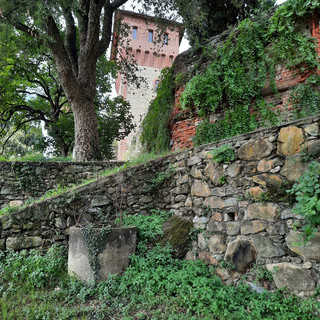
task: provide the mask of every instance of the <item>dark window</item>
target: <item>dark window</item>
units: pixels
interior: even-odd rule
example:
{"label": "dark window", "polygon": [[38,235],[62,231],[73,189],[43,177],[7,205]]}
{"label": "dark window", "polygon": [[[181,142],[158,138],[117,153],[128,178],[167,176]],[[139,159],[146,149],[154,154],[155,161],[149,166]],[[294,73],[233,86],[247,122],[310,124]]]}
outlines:
{"label": "dark window", "polygon": [[137,34],[138,30],[137,27],[133,27],[132,32],[132,39],[137,39]]}
{"label": "dark window", "polygon": [[148,40],[149,42],[153,42],[153,31],[151,30],[149,30],[148,35]]}
{"label": "dark window", "polygon": [[164,37],[164,44],[167,45],[168,45],[169,37],[168,39],[168,34],[165,34]]}

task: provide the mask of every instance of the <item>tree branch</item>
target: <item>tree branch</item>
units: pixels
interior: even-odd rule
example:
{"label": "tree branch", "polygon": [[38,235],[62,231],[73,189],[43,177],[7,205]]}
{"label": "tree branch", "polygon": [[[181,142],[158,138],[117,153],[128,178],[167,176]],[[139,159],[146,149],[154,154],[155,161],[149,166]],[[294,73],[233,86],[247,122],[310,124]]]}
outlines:
{"label": "tree branch", "polygon": [[111,8],[113,12],[128,1],[129,0],[114,0],[111,4]]}
{"label": "tree branch", "polygon": [[69,58],[72,64],[74,74],[77,76],[78,72],[78,55],[77,51],[76,34],[76,29],[74,19],[71,10],[70,5],[66,6],[68,7],[63,7],[63,12],[66,24],[65,44],[66,50],[69,56]]}

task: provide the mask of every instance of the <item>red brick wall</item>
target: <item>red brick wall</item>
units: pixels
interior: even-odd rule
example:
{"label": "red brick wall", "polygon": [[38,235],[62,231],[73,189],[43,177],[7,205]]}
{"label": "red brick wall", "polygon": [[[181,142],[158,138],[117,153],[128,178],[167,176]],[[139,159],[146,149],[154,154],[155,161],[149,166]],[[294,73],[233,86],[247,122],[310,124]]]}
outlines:
{"label": "red brick wall", "polygon": [[[314,71],[306,70],[307,71],[291,70],[282,66],[278,66],[275,78],[275,84],[278,90],[278,94],[274,94],[270,87],[269,81],[266,82],[266,86],[263,90],[262,94],[267,102],[275,104],[274,110],[278,110],[282,111],[286,109],[290,109],[290,105],[287,104],[290,94],[291,89],[297,84],[305,82],[306,80]],[[175,104],[173,110],[172,117],[170,125],[172,150],[177,150],[194,147],[192,139],[195,134],[197,125],[201,119],[196,118],[194,114],[183,111],[180,110],[179,105],[180,96],[183,91],[183,87],[178,87],[176,90]],[[312,37],[316,38],[316,49],[320,58],[320,39],[319,16],[318,12],[315,12],[310,22],[310,32]],[[320,73],[318,69],[316,73]]]}

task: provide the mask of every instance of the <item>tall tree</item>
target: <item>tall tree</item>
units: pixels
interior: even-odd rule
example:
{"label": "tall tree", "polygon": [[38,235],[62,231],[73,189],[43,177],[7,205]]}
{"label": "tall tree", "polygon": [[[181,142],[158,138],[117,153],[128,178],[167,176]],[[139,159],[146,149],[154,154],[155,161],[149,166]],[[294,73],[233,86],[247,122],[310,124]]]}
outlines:
{"label": "tall tree", "polygon": [[234,26],[238,22],[254,14],[258,10],[265,10],[273,6],[274,6],[275,0],[192,0],[173,0],[177,8],[178,12],[182,17],[190,41],[193,45],[196,41],[203,42],[209,38],[222,32],[230,26]]}
{"label": "tall tree", "polygon": [[10,23],[19,31],[28,35],[37,41],[40,46],[50,49],[58,71],[60,81],[74,115],[75,135],[74,155],[77,160],[87,160],[100,159],[101,155],[97,125],[97,116],[94,104],[96,93],[96,68],[98,60],[105,52],[109,46],[112,34],[112,23],[114,12],[129,0],[56,0],[46,1],[36,0],[32,1],[26,0],[0,0],[1,20]]}

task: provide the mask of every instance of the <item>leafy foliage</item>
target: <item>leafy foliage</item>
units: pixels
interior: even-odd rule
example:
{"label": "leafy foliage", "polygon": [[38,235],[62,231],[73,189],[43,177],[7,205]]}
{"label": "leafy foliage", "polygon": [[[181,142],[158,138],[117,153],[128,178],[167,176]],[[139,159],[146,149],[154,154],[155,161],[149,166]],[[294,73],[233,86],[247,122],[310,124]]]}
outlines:
{"label": "leafy foliage", "polygon": [[320,93],[316,87],[320,79],[313,77],[303,84],[300,84],[292,91],[288,100],[288,106],[293,105],[293,112],[296,119],[303,118],[309,116],[318,114],[320,110]]}
{"label": "leafy foliage", "polygon": [[317,232],[317,227],[320,223],[320,165],[318,162],[312,161],[309,165],[307,170],[298,180],[287,193],[295,195],[298,204],[294,207],[293,212],[300,215],[304,217],[305,224],[302,228],[305,235],[305,242],[314,237],[314,233]]}
{"label": "leafy foliage", "polygon": [[212,160],[218,163],[221,163],[228,164],[236,159],[235,151],[233,147],[231,145],[225,144],[227,145],[223,145],[217,148],[214,148],[210,153],[212,156]]}
{"label": "leafy foliage", "polygon": [[[307,14],[311,14],[312,10],[320,6],[317,0],[311,4],[302,0],[294,1],[289,0],[277,10],[271,20],[261,17],[254,20],[246,19],[240,23],[239,27],[231,34],[223,45],[218,48],[214,55],[214,59],[203,74],[198,74],[189,81],[181,97],[181,105],[183,109],[195,110],[204,121],[197,129],[194,141],[196,145],[210,142],[231,136],[248,132],[260,126],[273,125],[277,123],[277,116],[272,110],[273,106],[266,103],[262,96],[262,90],[268,82],[271,88],[276,92],[274,80],[276,72],[275,66],[279,64],[304,72],[306,68],[313,69],[318,65],[315,47],[314,39],[306,36],[296,30],[296,24]],[[298,114],[303,117],[305,112],[316,112],[317,94],[310,87],[299,87],[293,96],[293,100],[298,98],[301,104],[306,105],[308,100],[311,105],[304,111],[300,105]],[[210,122],[209,114],[221,112],[221,117],[215,122]],[[295,50],[299,46],[299,51]]]}
{"label": "leafy foliage", "polygon": [[205,0],[188,1],[182,0],[174,0],[179,13],[182,17],[186,30],[189,39],[192,44],[198,42],[202,43],[209,38],[220,33],[228,28],[228,27],[233,26],[239,21],[240,21],[262,9],[265,10],[273,6],[275,1],[271,0],[247,0],[243,1],[231,0],[226,1],[222,0],[215,1]]}
{"label": "leafy foliage", "polygon": [[[0,300],[0,313],[2,319],[109,319],[162,319],[185,320],[202,318],[213,319],[279,319],[314,320],[320,316],[320,305],[316,298],[310,298],[303,300],[280,291],[257,294],[241,283],[236,287],[224,285],[212,269],[199,260],[195,261],[178,260],[172,257],[172,249],[168,246],[161,247],[156,245],[148,249],[144,244],[139,251],[131,257],[131,263],[122,276],[112,275],[105,282],[85,284],[66,275],[66,251],[54,245],[45,256],[36,251],[11,252],[0,255],[0,289],[2,296]],[[161,224],[169,217],[166,213],[154,211],[150,216],[126,216],[128,224],[137,226],[139,243],[147,244],[161,234]]]}
{"label": "leafy foliage", "polygon": [[145,145],[148,152],[160,153],[169,149],[169,119],[173,104],[174,98],[174,87],[173,72],[172,68],[166,68],[161,71],[160,79],[160,83],[157,90],[157,96],[151,103],[147,114],[142,123],[142,129],[141,142]]}

